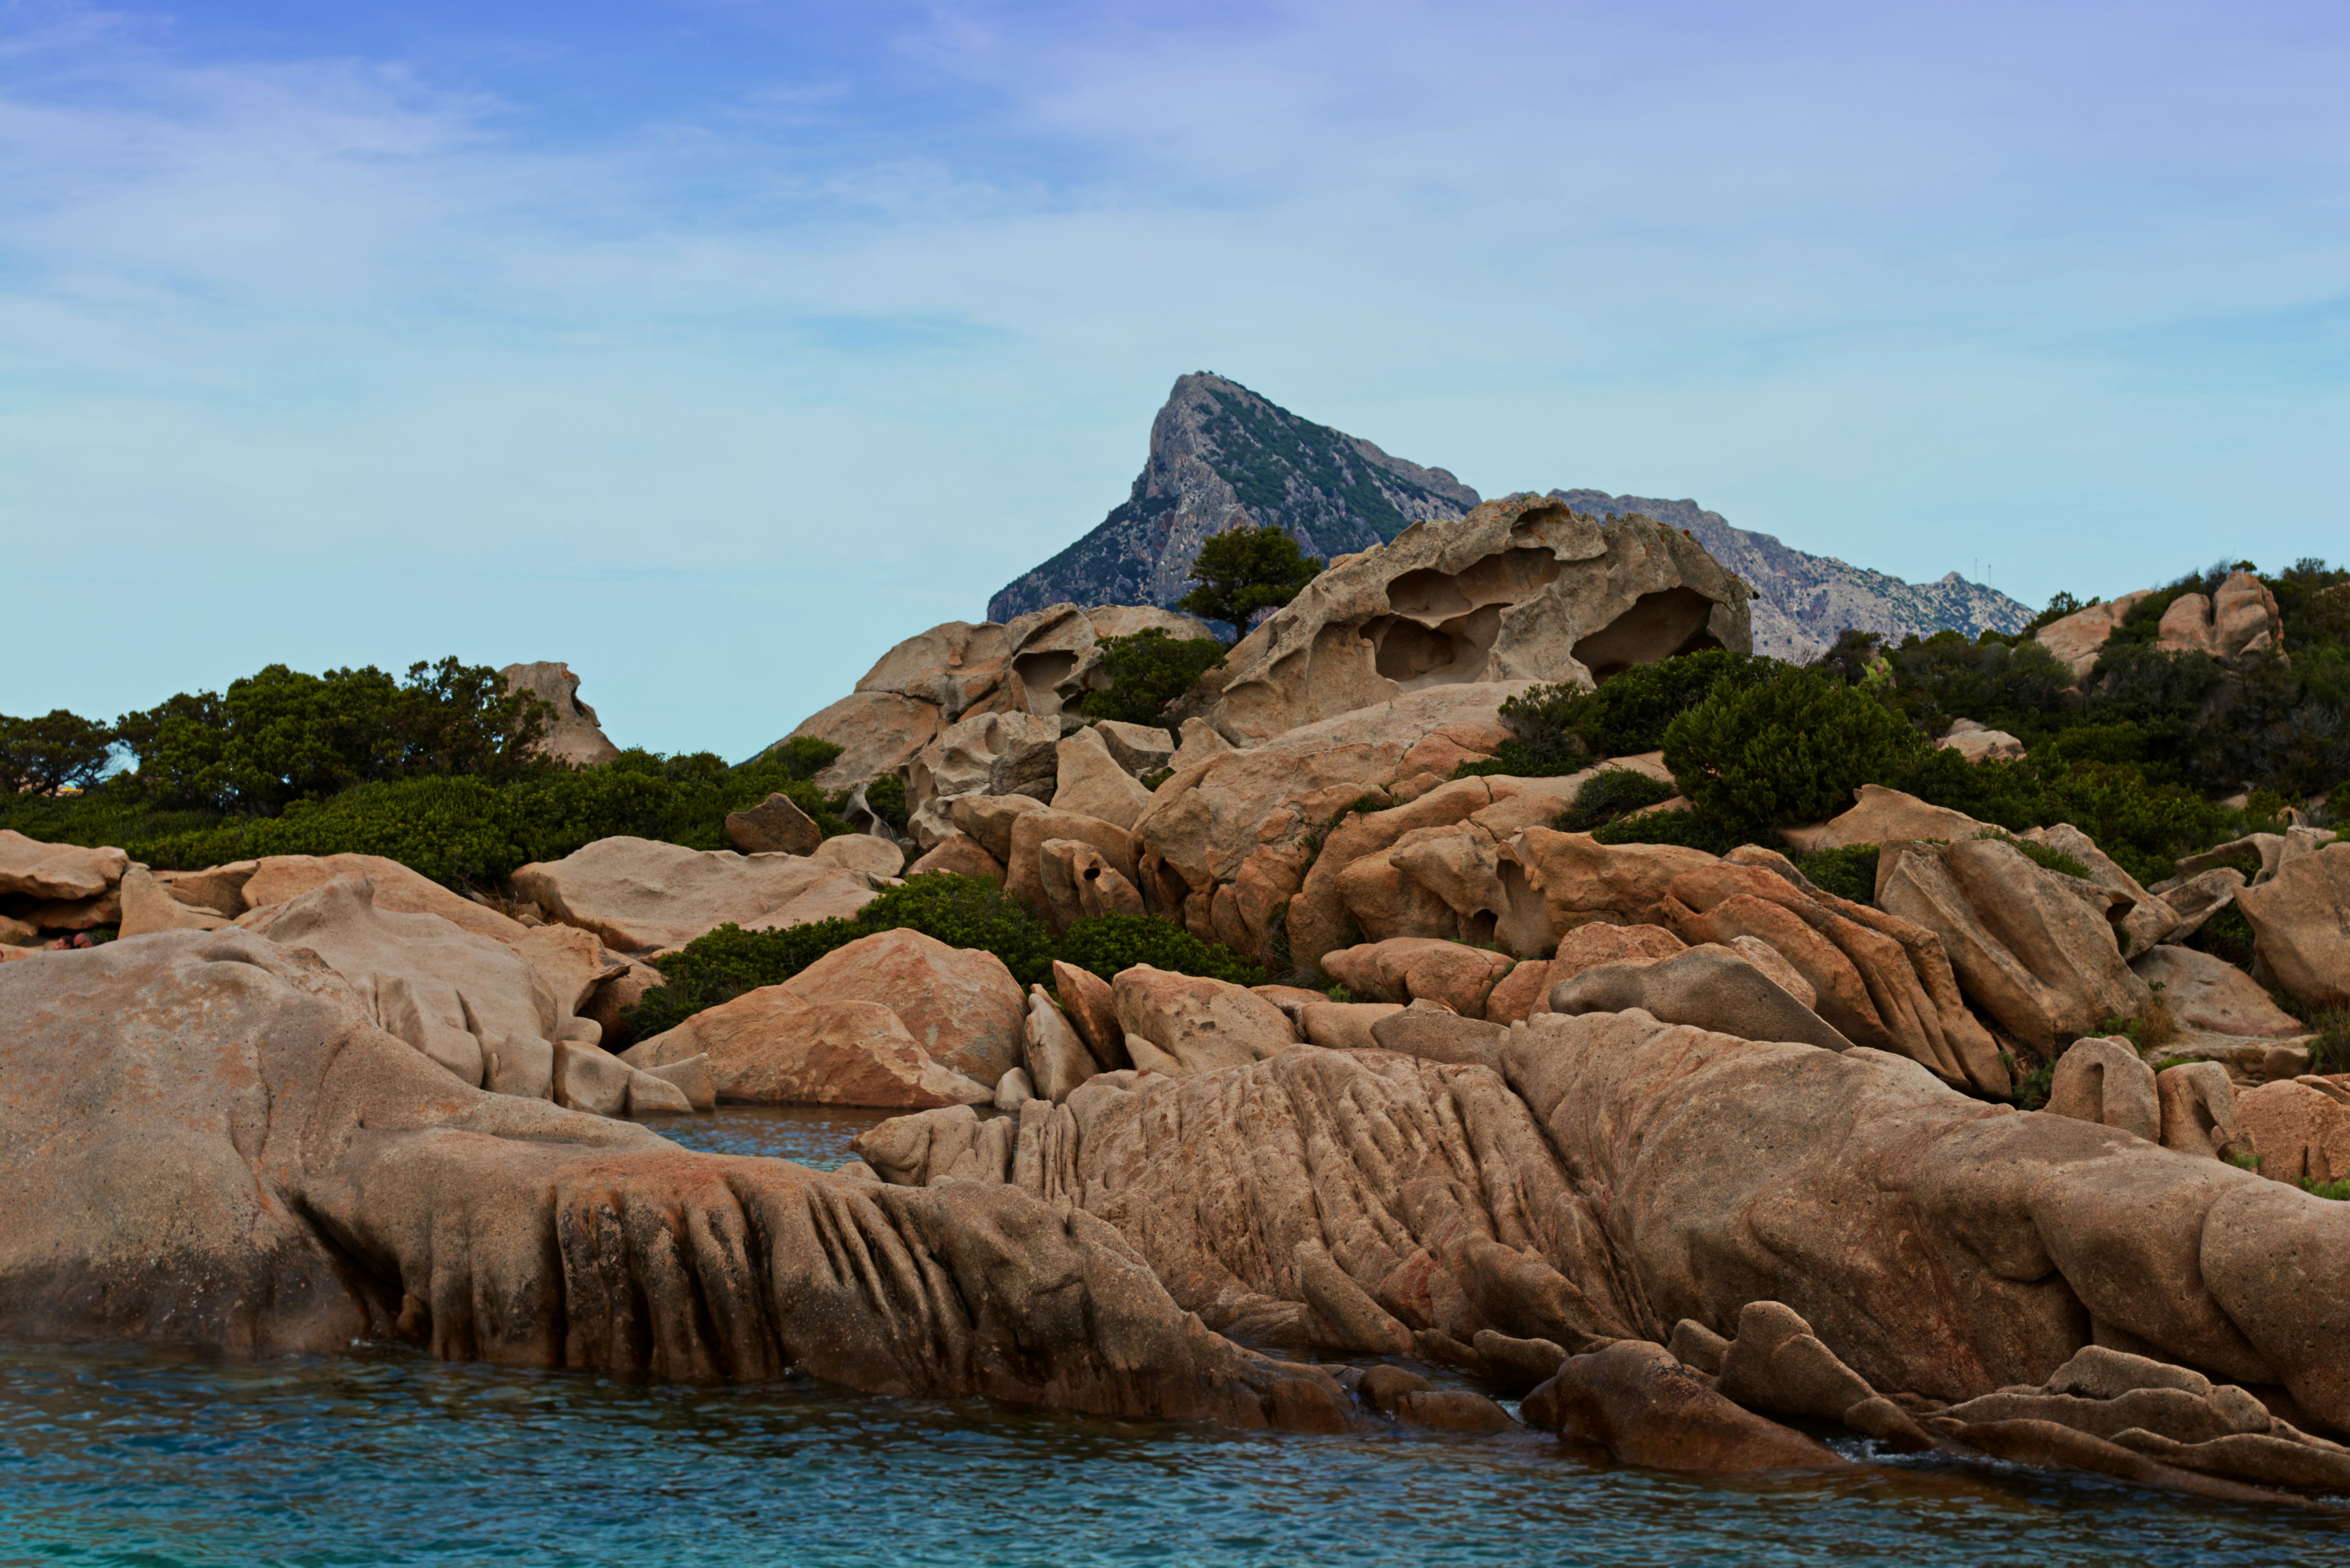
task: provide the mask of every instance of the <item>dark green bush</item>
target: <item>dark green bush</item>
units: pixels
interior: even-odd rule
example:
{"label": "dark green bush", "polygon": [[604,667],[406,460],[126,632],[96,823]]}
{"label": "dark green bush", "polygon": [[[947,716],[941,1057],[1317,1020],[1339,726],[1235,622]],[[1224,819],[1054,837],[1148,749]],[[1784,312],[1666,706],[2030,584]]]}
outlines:
{"label": "dark green bush", "polygon": [[2249,971],[2255,958],[2253,934],[2247,918],[2232,904],[2208,918],[2202,926],[2185,940],[2187,945]]}
{"label": "dark green bush", "polygon": [[532,751],[552,709],[526,691],[507,692],[496,670],[444,658],[436,666],[419,662],[401,682],[376,668],[334,670],[315,677],[276,664],[218,692],[180,693],[152,710],[123,716],[116,726],[121,742],[136,755],[139,784],[156,805],[206,808],[245,815],[273,815],[296,801],[318,799],[365,784],[462,774],[501,784],[554,768]]}
{"label": "dark green bush", "polygon": [[871,781],[866,785],[866,802],[868,809],[902,836],[908,830],[909,821],[908,803],[904,781],[894,774],[884,774]]}
{"label": "dark green bush", "polygon": [[1503,722],[1513,732],[1489,759],[1461,763],[1450,776],[1454,779],[1476,776],[1541,777],[1566,776],[1590,766],[1591,757],[1587,743],[1571,729],[1572,721],[1589,696],[1576,686],[1560,684],[1535,686],[1523,694],[1504,700],[1498,710]]}
{"label": "dark green bush", "polygon": [[1700,704],[1672,720],[1664,733],[1665,763],[1699,813],[1720,821],[1733,835],[1759,838],[1778,826],[1821,821],[1849,807],[1858,784],[1900,776],[1915,765],[1928,747],[1922,737],[1876,697],[1814,670],[1781,667],[1767,681],[1742,688],[1726,679]]}
{"label": "dark green bush", "polygon": [[1607,822],[1669,799],[1676,794],[1674,786],[1625,767],[1600,770],[1583,784],[1569,807],[1556,819],[1555,826],[1562,831],[1588,832]]}
{"label": "dark green bush", "polygon": [[1792,857],[1798,869],[1823,890],[1858,904],[1874,904],[1880,848],[1875,845],[1858,845],[1824,849]]}
{"label": "dark green bush", "polygon": [[843,746],[811,736],[794,736],[774,746],[758,761],[779,770],[792,779],[806,781],[830,765],[843,753]]}
{"label": "dark green bush", "polygon": [[1148,915],[1110,915],[1076,920],[1059,941],[1059,958],[1109,980],[1125,969],[1142,963],[1174,972],[1210,977],[1246,987],[1266,983],[1264,971],[1231,949],[1203,942],[1175,922]]}
{"label": "dark green bush", "polygon": [[1937,747],[1926,751],[1892,778],[1877,781],[1934,804],[2017,832],[2047,824],[2051,801],[2040,767],[2032,758],[1970,763],[1956,750]]}
{"label": "dark green bush", "polygon": [[1095,674],[1108,678],[1108,686],[1087,691],[1078,709],[1083,717],[1159,726],[1162,710],[1223,660],[1226,647],[1211,639],[1177,639],[1161,628],[1149,628],[1132,634],[1101,639],[1095,644],[1101,657]]}

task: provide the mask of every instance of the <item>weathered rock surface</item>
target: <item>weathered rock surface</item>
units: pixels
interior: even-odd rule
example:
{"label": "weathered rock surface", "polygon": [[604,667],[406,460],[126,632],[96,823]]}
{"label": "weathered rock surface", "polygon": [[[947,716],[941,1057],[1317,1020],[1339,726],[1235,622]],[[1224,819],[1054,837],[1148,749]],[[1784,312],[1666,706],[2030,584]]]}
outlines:
{"label": "weathered rock surface", "polygon": [[1782,828],[1782,836],[1802,852],[1866,844],[1887,845],[1908,840],[1966,841],[1987,830],[1987,826],[1957,811],[1933,805],[1904,793],[1875,784],[1864,784],[1856,792],[1856,807],[1817,826]]}
{"label": "weathered rock surface", "polygon": [[596,841],[559,861],[526,865],[514,873],[513,887],[555,919],[593,932],[620,954],[641,954],[679,946],[729,922],[749,929],[775,929],[853,913],[873,896],[871,877],[818,862],[788,856],[743,856],[729,851],[697,851],[652,840],[619,836]]}
{"label": "weathered rock surface", "polygon": [[129,856],[119,848],[89,848],[36,841],[15,830],[0,829],[0,895],[21,895],[46,900],[79,900],[99,898],[114,888],[129,864]]}
{"label": "weathered rock surface", "polygon": [[1056,785],[1061,724],[1056,717],[1016,711],[977,714],[948,727],[908,765],[910,805],[918,809],[927,802],[971,794],[1023,796],[1050,803]]}
{"label": "weathered rock surface", "polygon": [[2185,923],[2165,900],[2147,889],[2099,848],[2091,836],[2069,823],[2052,826],[2034,828],[2021,836],[2023,841],[2038,844],[2069,856],[2088,867],[2087,881],[2127,898],[2132,904],[2119,920],[2119,929],[2127,934],[2126,954],[2137,955],[2177,936]]}
{"label": "weathered rock surface", "polygon": [[1004,867],[972,836],[960,832],[944,835],[906,869],[909,877],[932,872],[980,877],[1002,886],[1006,875]]}
{"label": "weathered rock surface", "polygon": [[2061,1043],[2090,1033],[2106,1018],[2134,1019],[2147,1009],[2152,995],[2123,960],[2110,921],[2075,891],[2089,886],[2042,869],[2009,844],[1991,838],[1936,846],[1907,844],[1886,849],[1880,858],[1878,902],[1885,910],[1930,930],[1939,938],[1967,995],[2011,1033],[2044,1056],[2054,1056]]}
{"label": "weathered rock surface", "polygon": [[2245,972],[2215,955],[2182,946],[2160,945],[2140,951],[2129,961],[2131,970],[2142,981],[2163,986],[2162,996],[2179,1025],[2237,1036],[2300,1036],[2309,1032],[2301,1022],[2276,1006],[2264,990]]}
{"label": "weathered rock surface", "polygon": [[1088,1047],[1042,986],[1032,986],[1024,1036],[1024,1063],[1037,1096],[1058,1105],[1099,1070]]}
{"label": "weathered rock surface", "polygon": [[2232,1106],[2238,1129],[2259,1160],[2260,1175],[2287,1185],[2303,1181],[2328,1182],[2350,1179],[2350,1091],[2329,1079],[2307,1077],[2270,1083],[2236,1096]]}
{"label": "weathered rock surface", "polygon": [[527,691],[555,710],[537,747],[544,754],[574,766],[595,766],[612,762],[620,753],[601,729],[594,710],[577,699],[579,678],[563,662],[543,661],[509,665],[498,672],[508,691]]}
{"label": "weathered rock surface", "polygon": [[[1180,975],[1140,964],[1121,972],[1111,985],[1113,1006],[1135,1066],[1179,1077],[1247,1064],[1287,1048],[1297,1039],[1286,1017],[1270,1002],[1242,987],[1204,977]],[[1136,1054],[1139,1041],[1150,1054]]]}
{"label": "weathered rock surface", "polygon": [[1606,964],[1650,961],[1687,950],[1688,944],[1663,926],[1589,924],[1576,928],[1561,938],[1550,960],[1524,961],[1495,986],[1486,1003],[1485,1018],[1505,1024],[1551,1011],[1549,997],[1554,987],[1561,981]]}
{"label": "weathered rock surface", "polygon": [[470,900],[394,860],[378,856],[348,853],[321,857],[296,856],[271,857],[259,861],[242,883],[239,894],[245,913],[282,903],[329,883],[353,876],[365,876],[373,887],[373,904],[378,909],[400,913],[434,915],[475,934],[512,945],[529,929],[503,913]]}
{"label": "weathered rock surface", "polygon": [[2287,858],[2281,854],[2279,868],[2269,878],[2237,894],[2236,902],[2253,929],[2256,953],[2280,985],[2296,1000],[2315,1007],[2350,1008],[2350,843],[2337,843]]}
{"label": "weathered rock surface", "polygon": [[2106,1126],[2151,1142],[2160,1142],[2161,1115],[2156,1075],[2124,1037],[2096,1037],[2075,1041],[2056,1062],[2046,1112]]}
{"label": "weathered rock surface", "polygon": [[[1386,785],[1424,773],[1448,774],[1463,760],[1489,756],[1511,733],[1497,717],[1499,702],[1527,689],[1523,682],[1446,687],[1411,693],[1386,706],[1351,711],[1253,748],[1216,752],[1181,769],[1155,791],[1152,805],[1134,826],[1144,876],[1139,884],[1153,912],[1180,916],[1193,932],[1262,959],[1272,911],[1303,888],[1311,857],[1305,843],[1367,798],[1386,803]],[[1320,950],[1349,942],[1333,938]]]}
{"label": "weathered rock surface", "polygon": [[1440,1002],[1462,1017],[1483,1017],[1488,996],[1516,965],[1508,956],[1440,940],[1406,937],[1361,945],[1323,955],[1325,971],[1365,1001],[1401,1003],[1421,998]]}
{"label": "weathered rock surface", "polygon": [[2060,661],[2069,665],[2076,681],[2085,678],[2094,668],[2114,629],[2136,605],[2152,596],[2152,590],[2140,590],[2085,607],[2039,629],[2035,639]]}
{"label": "weathered rock surface", "polygon": [[1058,1002],[1101,1068],[1106,1072],[1128,1067],[1124,1046],[1125,1027],[1118,1021],[1111,983],[1096,973],[1056,959],[1053,962],[1054,988]]}
{"label": "weathered rock surface", "polygon": [[1521,1410],[1528,1424],[1558,1431],[1567,1440],[1605,1449],[1621,1461],[1654,1469],[1713,1472],[1839,1468],[1849,1463],[1823,1444],[1742,1407],[1697,1377],[1660,1345],[1621,1339],[1566,1361],[1554,1379],[1527,1395]]}
{"label": "weathered rock surface", "polygon": [[1211,680],[1221,687],[1209,718],[1219,732],[1237,744],[1253,744],[1345,712],[1443,684],[1533,680],[1585,682],[1682,651],[1720,647],[1752,651],[1747,588],[1689,537],[1645,519],[1626,518],[1608,525],[1548,498],[1526,496],[1482,504],[1461,521],[1419,523],[1385,545],[1337,562],[1238,644]]}
{"label": "weathered rock surface", "polygon": [[2004,761],[2021,759],[2027,748],[2020,739],[2005,732],[1991,729],[1971,720],[1960,719],[1954,722],[1949,730],[1937,742],[1939,747],[1956,751],[1970,763],[1994,760]]}
{"label": "weathered rock surface", "polygon": [[[1048,808],[1019,814],[1011,823],[1005,890],[1042,911],[1050,911],[1045,883],[1044,851],[1047,841],[1061,840],[1098,852],[1106,867],[1138,890],[1141,880],[1132,836],[1118,825],[1074,812]],[[1063,869],[1068,871],[1069,863],[1065,854]]]}
{"label": "weathered rock surface", "polygon": [[690,1154],[645,1129],[465,1088],[350,1006],[345,982],[296,950],[230,930],[156,935],[0,970],[0,1014],[22,1022],[0,1036],[0,1199],[16,1219],[0,1232],[0,1333],[20,1337],[134,1337],[222,1351],[329,1353],[359,1339],[404,1339],[442,1357],[705,1381],[774,1379],[786,1368],[868,1392],[990,1397],[1095,1412],[1336,1431],[1354,1417],[1327,1375],[1243,1352],[1185,1316],[1117,1233],[1085,1213],[1057,1211],[1014,1189],[917,1191],[816,1175],[789,1162]]}
{"label": "weathered rock surface", "polygon": [[1638,1009],[1669,1023],[1690,1024],[1748,1039],[1797,1042],[1832,1051],[1849,1050],[1853,1044],[1740,954],[1720,945],[1709,944],[1668,958],[1598,966],[1555,984],[1548,997],[1548,1012],[1571,1016],[1590,1012],[1618,1012]]}
{"label": "weathered rock surface", "polygon": [[869,833],[838,835],[822,841],[807,857],[816,864],[858,873],[877,881],[899,876],[906,865],[905,852],[895,841]]}
{"label": "weathered rock surface", "polygon": [[134,937],[168,929],[210,930],[229,923],[230,916],[216,911],[202,910],[173,898],[146,868],[134,865],[124,871],[119,889],[120,904],[118,937]]}
{"label": "weathered rock surface", "polygon": [[938,738],[941,728],[941,710],[931,703],[886,691],[858,691],[802,721],[784,740],[805,736],[844,747],[843,752],[811,781],[827,791],[837,791],[901,771]]}
{"label": "weathered rock surface", "polygon": [[1024,1058],[1026,1007],[1022,989],[1000,959],[983,950],[957,949],[917,930],[896,929],[858,939],[825,955],[783,984],[808,1002],[854,1001],[886,1006],[900,1019],[912,1040],[940,1064],[990,1085]]}
{"label": "weathered rock surface", "polygon": [[352,1002],[371,1020],[465,1084],[532,1098],[546,1096],[553,1044],[567,1015],[527,960],[502,943],[460,929],[440,917],[379,909],[371,878],[352,875],[240,917],[238,927],[285,947],[304,949],[317,955],[347,982]]}
{"label": "weathered rock surface", "polygon": [[1115,915],[1140,915],[1148,912],[1140,893],[1109,859],[1093,846],[1077,840],[1051,838],[1038,846],[1037,867],[1045,914],[1055,932],[1066,932],[1075,920]]}
{"label": "weathered rock surface", "polygon": [[810,1000],[787,986],[769,986],[695,1014],[676,1027],[630,1047],[619,1060],[649,1072],[703,1055],[718,1098],[728,1101],[907,1108],[985,1103],[993,1094],[991,1086],[941,1065],[923,1049],[890,1008],[868,1000]]}
{"label": "weathered rock surface", "polygon": [[1118,721],[1101,721],[1089,726],[1119,766],[1135,778],[1140,779],[1170,770],[1178,748],[1176,738],[1165,729]]}
{"label": "weathered rock surface", "polygon": [[2219,1158],[2239,1151],[2242,1142],[2234,1113],[2234,1090],[2225,1067],[2208,1060],[2169,1066],[2156,1075],[2160,1119],[2160,1140],[2164,1147],[2196,1156]]}
{"label": "weathered rock surface", "polygon": [[1051,802],[1055,808],[1091,815],[1130,829],[1150,805],[1153,797],[1111,753],[1104,739],[1095,728],[1086,728],[1058,742],[1055,752],[1056,781]]}

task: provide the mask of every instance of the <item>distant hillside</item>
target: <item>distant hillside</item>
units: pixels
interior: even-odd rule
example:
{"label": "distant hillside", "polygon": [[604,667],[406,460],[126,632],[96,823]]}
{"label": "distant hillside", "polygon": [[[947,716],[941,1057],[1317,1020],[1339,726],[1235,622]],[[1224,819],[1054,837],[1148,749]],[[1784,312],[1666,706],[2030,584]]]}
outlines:
{"label": "distant hillside", "polygon": [[[1204,372],[1182,376],[1153,421],[1148,460],[1128,500],[1077,542],[1000,590],[988,603],[988,618],[1001,622],[1055,603],[1172,605],[1189,589],[1188,575],[1205,537],[1233,526],[1267,524],[1284,528],[1311,554],[1328,558],[1389,540],[1416,521],[1462,517],[1481,498],[1450,472],[1393,457],[1370,441],[1300,418],[1226,378]],[[1846,627],[1905,635],[1953,628],[1968,633],[2019,630],[2033,616],[2023,604],[1952,574],[1924,586],[1788,547],[1773,536],[1740,530],[1690,500],[1667,501],[1582,489],[1550,492],[1580,510],[1606,516],[1638,512],[1688,531],[1758,592],[1752,610],[1756,651],[1797,660],[1816,653]]]}
{"label": "distant hillside", "polygon": [[1603,516],[1638,513],[1690,533],[1719,560],[1743,577],[1759,595],[1752,609],[1756,652],[1800,662],[1824,648],[1845,628],[1904,636],[1955,628],[1971,638],[1986,628],[2012,634],[2032,620],[2034,611],[2005,595],[1950,573],[1932,583],[1918,584],[1789,547],[1772,535],[1733,528],[1719,513],[1702,510],[1691,500],[1669,501],[1578,489],[1549,492],[1577,510]]}
{"label": "distant hillside", "polygon": [[1190,588],[1188,575],[1205,537],[1235,526],[1277,524],[1311,554],[1326,558],[1391,539],[1415,521],[1463,516],[1480,498],[1449,473],[1393,458],[1371,442],[1304,420],[1231,380],[1206,372],[1182,376],[1153,421],[1148,461],[1128,500],[1076,543],[999,591],[988,603],[988,618],[1000,621],[1058,602],[1171,605]]}

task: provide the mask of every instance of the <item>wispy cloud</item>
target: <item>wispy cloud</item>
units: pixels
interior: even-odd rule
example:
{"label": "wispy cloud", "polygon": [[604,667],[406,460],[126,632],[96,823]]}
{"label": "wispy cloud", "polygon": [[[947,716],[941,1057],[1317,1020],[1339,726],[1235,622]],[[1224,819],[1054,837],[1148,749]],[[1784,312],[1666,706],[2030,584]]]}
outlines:
{"label": "wispy cloud", "polygon": [[2208,494],[2242,495],[2287,555],[2343,483],[2344,369],[2325,353],[2350,270],[2346,24],[2314,5],[1914,8],[1834,5],[785,5],[706,0],[640,15],[432,13],[409,39],[223,32],[140,11],[0,4],[0,537],[24,572],[86,584],[94,560],[122,581],[127,634],[90,644],[84,602],[36,609],[37,658],[0,671],[0,708],[74,701],[103,711],[275,659],[569,658],[627,738],[743,751],[840,692],[890,639],[956,614],[1100,517],[1138,466],[1149,414],[1174,373],[1208,367],[1492,491],[1585,483],[1696,497],[1798,544],[1918,576],[1991,555],[2012,592],[2110,591],[2210,550]]}

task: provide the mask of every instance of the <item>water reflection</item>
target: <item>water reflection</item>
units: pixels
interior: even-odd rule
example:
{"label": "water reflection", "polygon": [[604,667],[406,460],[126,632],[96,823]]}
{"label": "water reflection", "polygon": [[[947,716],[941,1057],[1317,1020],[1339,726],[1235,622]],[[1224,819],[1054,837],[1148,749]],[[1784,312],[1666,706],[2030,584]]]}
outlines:
{"label": "water reflection", "polygon": [[721,1105],[713,1115],[647,1116],[642,1124],[681,1145],[702,1152],[787,1158],[821,1169],[832,1169],[854,1158],[848,1145],[852,1137],[901,1112],[835,1106]]}

